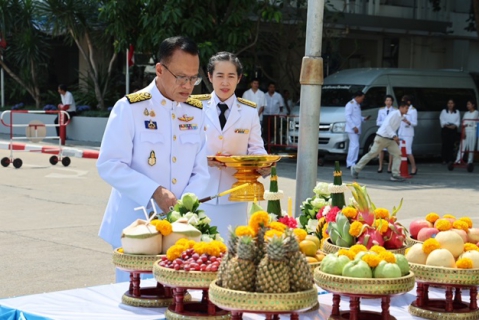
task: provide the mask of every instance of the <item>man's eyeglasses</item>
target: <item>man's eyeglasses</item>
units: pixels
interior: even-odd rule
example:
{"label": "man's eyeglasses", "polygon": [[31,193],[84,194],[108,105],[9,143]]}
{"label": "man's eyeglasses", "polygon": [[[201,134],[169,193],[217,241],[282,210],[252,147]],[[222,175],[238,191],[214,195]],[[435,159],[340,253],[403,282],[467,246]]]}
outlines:
{"label": "man's eyeglasses", "polygon": [[176,80],[176,84],[180,85],[184,85],[190,82],[190,84],[197,85],[201,83],[202,79],[201,77],[197,76],[188,77],[186,76],[178,76],[176,75],[168,69],[168,67],[162,63],[161,62],[162,67],[163,65],[167,71],[168,71],[174,76]]}

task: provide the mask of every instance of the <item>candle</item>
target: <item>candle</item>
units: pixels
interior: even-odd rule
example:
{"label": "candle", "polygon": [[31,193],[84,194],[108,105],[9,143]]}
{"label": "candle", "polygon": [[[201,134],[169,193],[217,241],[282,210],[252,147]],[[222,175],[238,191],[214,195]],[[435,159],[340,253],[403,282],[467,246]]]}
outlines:
{"label": "candle", "polygon": [[293,207],[292,202],[292,198],[290,197],[288,197],[288,213],[289,217],[292,217],[293,215],[292,209]]}
{"label": "candle", "polygon": [[234,188],[224,191],[217,195],[220,197],[224,196],[225,195],[233,192],[243,188],[249,185],[249,183],[245,183],[245,184],[240,185]]}

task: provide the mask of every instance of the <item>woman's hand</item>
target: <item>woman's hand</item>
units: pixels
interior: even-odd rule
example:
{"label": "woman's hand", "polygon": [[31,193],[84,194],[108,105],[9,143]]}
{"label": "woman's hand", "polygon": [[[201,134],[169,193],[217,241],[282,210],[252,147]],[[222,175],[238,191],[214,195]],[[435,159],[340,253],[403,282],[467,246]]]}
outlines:
{"label": "woman's hand", "polygon": [[225,164],[221,162],[214,160],[212,160],[208,159],[207,162],[208,162],[208,166],[212,167],[216,167],[220,169],[226,166],[225,165]]}

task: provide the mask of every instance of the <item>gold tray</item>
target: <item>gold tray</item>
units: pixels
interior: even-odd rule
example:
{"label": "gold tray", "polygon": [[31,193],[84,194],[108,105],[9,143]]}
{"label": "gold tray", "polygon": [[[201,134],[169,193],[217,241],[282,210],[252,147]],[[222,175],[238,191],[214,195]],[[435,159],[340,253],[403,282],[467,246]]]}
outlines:
{"label": "gold tray", "polygon": [[211,282],[209,290],[209,300],[219,307],[225,310],[234,311],[240,310],[246,312],[263,313],[276,312],[284,313],[291,312],[298,312],[305,311],[315,306],[318,302],[317,290],[313,286],[310,290],[298,292],[277,294],[275,293],[265,293],[249,292],[226,289],[219,286],[215,282]]}
{"label": "gold tray", "polygon": [[153,273],[157,281],[162,284],[170,287],[189,288],[193,289],[196,288],[201,289],[208,288],[212,281],[216,280],[217,276],[217,272],[186,271],[182,270],[176,270],[159,266],[158,261],[153,264]]}
{"label": "gold tray", "polygon": [[113,263],[116,267],[125,271],[153,271],[153,263],[161,259],[163,255],[135,255],[122,253],[118,252],[119,248],[114,250],[113,257]]}
{"label": "gold tray", "polygon": [[416,280],[419,282],[425,282],[433,284],[451,285],[468,286],[479,286],[479,269],[463,269],[439,267],[412,263],[409,263],[410,269],[412,271],[416,274]]}
{"label": "gold tray", "polygon": [[261,168],[268,167],[279,161],[283,156],[279,155],[230,155],[232,156],[226,155],[219,155],[215,156],[208,156],[207,158],[210,160],[215,160],[224,163],[227,167],[238,168],[252,167],[256,168]]}
{"label": "gold tray", "polygon": [[327,291],[340,294],[349,294],[371,296],[377,295],[378,296],[403,294],[412,290],[415,284],[415,276],[413,272],[403,277],[397,278],[356,278],[333,275],[324,273],[320,269],[316,269],[314,273],[314,279],[316,284]]}
{"label": "gold tray", "polygon": [[[336,253],[337,252],[341,249],[350,249],[346,247],[342,247],[332,244],[329,238],[328,240],[324,242],[322,249],[326,254],[332,253]],[[402,254],[404,255],[406,250],[408,246],[403,246],[402,248],[396,249],[385,249],[388,251],[394,254]]]}

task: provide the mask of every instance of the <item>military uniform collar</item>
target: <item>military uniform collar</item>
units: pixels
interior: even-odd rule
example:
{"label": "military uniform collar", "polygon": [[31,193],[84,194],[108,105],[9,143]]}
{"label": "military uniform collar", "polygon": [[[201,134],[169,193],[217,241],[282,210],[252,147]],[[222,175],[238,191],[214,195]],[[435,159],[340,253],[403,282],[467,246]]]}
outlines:
{"label": "military uniform collar", "polygon": [[148,90],[152,95],[155,105],[160,105],[160,106],[169,108],[173,107],[180,106],[180,103],[176,101],[173,101],[169,99],[162,95],[156,84],[157,77],[150,84],[147,88],[148,88]]}
{"label": "military uniform collar", "polygon": [[232,107],[236,98],[234,94],[226,100],[222,102],[218,97],[214,91],[213,92],[212,94],[213,98],[214,106],[217,106],[219,103],[226,104],[231,111],[231,109]]}

